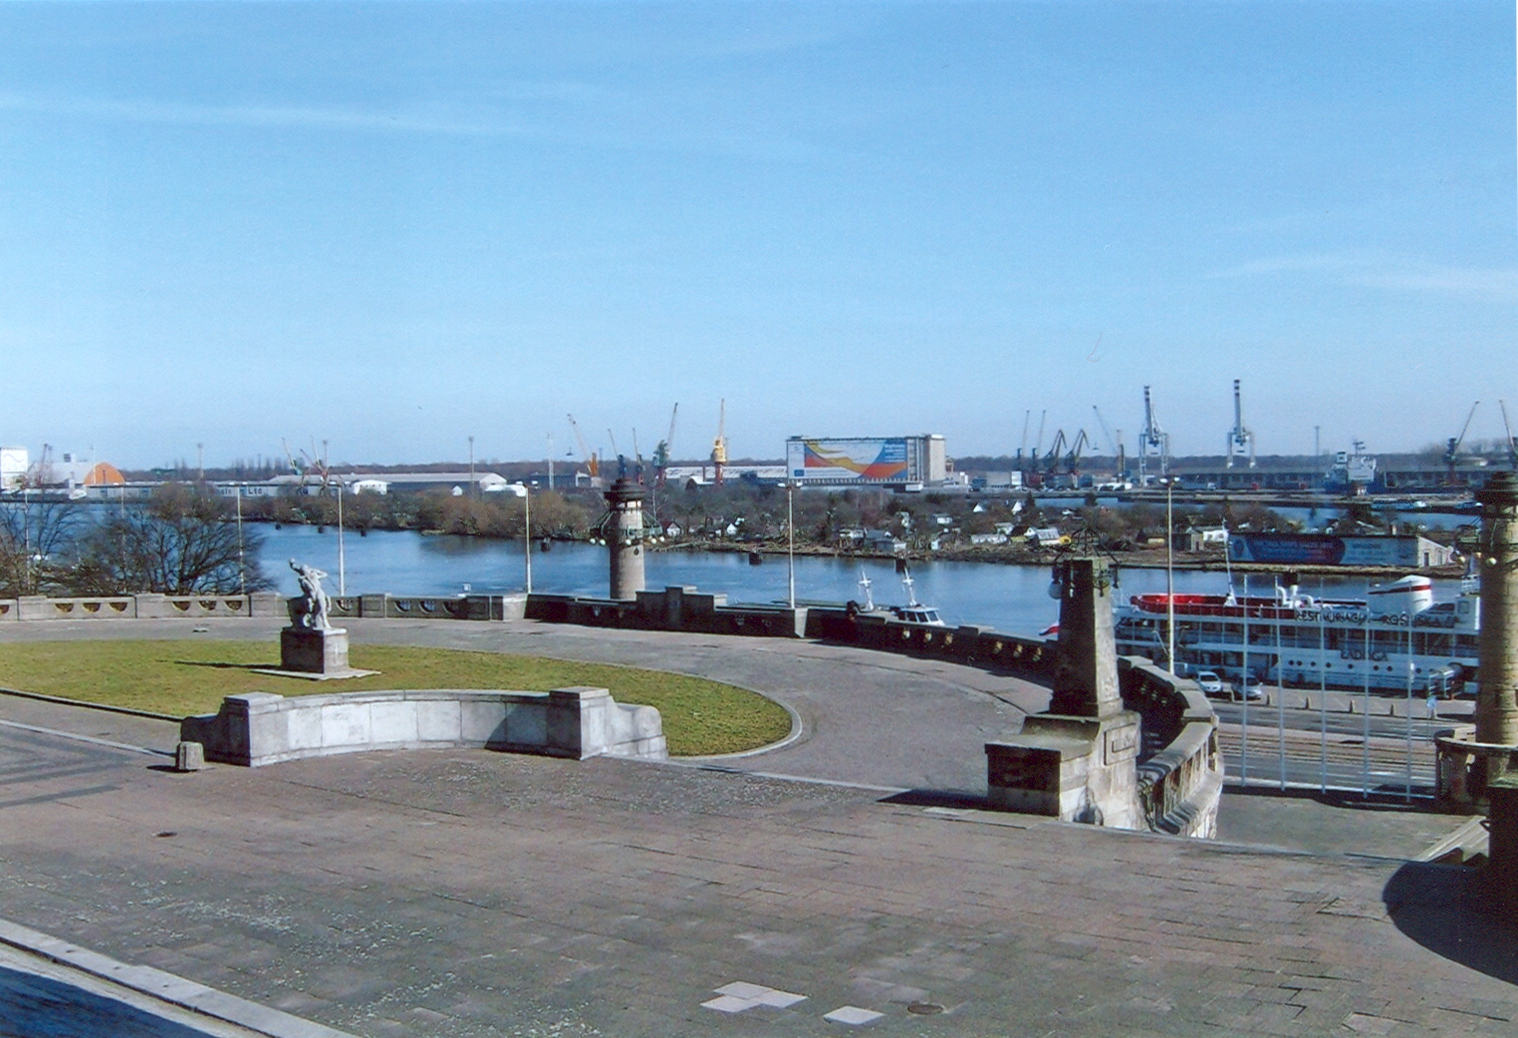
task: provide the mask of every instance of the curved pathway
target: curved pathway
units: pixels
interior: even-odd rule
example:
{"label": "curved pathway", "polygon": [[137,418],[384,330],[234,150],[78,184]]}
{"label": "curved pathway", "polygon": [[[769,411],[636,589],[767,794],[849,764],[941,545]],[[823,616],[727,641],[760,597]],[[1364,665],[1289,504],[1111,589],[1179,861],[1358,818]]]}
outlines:
{"label": "curved pathway", "polygon": [[[772,750],[709,762],[725,768],[890,788],[984,794],[985,784],[984,741],[1019,731],[1023,715],[1046,707],[1049,691],[1031,683],[963,665],[802,640],[745,638],[697,634],[611,630],[530,621],[486,622],[352,619],[345,621],[352,643],[413,645],[538,655],[569,660],[627,665],[705,677],[758,691],[791,708],[802,722],[799,736]],[[273,620],[58,622],[0,625],[0,641],[199,637],[269,642],[272,653],[282,621]],[[322,691],[342,691],[329,684]]]}

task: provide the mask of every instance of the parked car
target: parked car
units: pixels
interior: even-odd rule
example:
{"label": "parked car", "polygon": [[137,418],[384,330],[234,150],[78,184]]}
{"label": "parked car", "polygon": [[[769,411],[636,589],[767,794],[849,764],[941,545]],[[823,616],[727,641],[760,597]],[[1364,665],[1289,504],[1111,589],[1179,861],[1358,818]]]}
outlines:
{"label": "parked car", "polygon": [[1224,685],[1221,679],[1215,672],[1208,670],[1202,670],[1197,672],[1194,679],[1202,692],[1209,696],[1216,696],[1222,694],[1224,690]]}

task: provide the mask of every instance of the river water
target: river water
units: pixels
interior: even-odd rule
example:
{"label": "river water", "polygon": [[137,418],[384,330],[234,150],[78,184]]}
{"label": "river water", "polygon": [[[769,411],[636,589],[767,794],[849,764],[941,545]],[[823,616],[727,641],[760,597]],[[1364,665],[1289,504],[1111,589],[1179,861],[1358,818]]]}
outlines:
{"label": "river water", "polygon": [[[344,535],[344,581],[348,594],[439,595],[520,592],[526,584],[522,543],[468,537],[423,535],[408,531],[372,531],[361,537],[350,531]],[[942,561],[913,564],[916,598],[937,608],[949,625],[972,624],[1014,634],[1036,634],[1057,620],[1058,604],[1047,595],[1051,573],[1044,567]],[[765,556],[763,565],[751,566],[745,553],[652,552],[646,557],[646,586],[693,585],[703,592],[726,593],[730,603],[784,602],[787,596],[787,568],[785,556]],[[797,600],[837,602],[862,599],[860,572],[869,576],[876,604],[905,604],[905,591],[891,561],[798,556],[795,563]],[[291,557],[329,571],[328,591],[339,591],[338,537],[334,528],[321,532],[314,526],[256,526],[265,540],[258,561],[283,595],[299,593],[288,561]],[[602,596],[608,592],[607,549],[586,544],[555,543],[550,552],[532,552],[534,591]],[[1120,569],[1119,596],[1165,591],[1163,570]],[[1302,590],[1314,594],[1362,598],[1367,582],[1359,578],[1320,578],[1307,577]],[[1227,580],[1221,572],[1176,571],[1175,586],[1181,592],[1225,593]],[[1454,597],[1457,581],[1436,581],[1436,598]],[[1270,579],[1255,576],[1250,591],[1265,591]]]}

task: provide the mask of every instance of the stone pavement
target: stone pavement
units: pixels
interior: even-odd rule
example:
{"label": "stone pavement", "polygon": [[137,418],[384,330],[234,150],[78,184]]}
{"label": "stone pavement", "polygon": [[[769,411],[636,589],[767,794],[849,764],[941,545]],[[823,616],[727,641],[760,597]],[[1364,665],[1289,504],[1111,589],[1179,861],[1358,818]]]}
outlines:
{"label": "stone pavement", "polygon": [[[1241,818],[1280,845],[1316,838],[1318,854],[1173,840],[942,806],[944,799],[671,765],[605,760],[571,762],[460,750],[358,755],[179,775],[162,770],[161,757],[105,744],[171,747],[173,725],[0,697],[0,809],[0,915],[131,963],[151,966],[359,1035],[837,1035],[871,1012],[870,1031],[918,1035],[1512,1034],[1518,1027],[1518,937],[1491,924],[1471,892],[1469,870],[1404,862],[1421,840],[1461,821],[1250,795]],[[692,639],[673,648],[646,634],[598,649],[579,639],[501,630],[519,625],[438,624],[386,629],[385,640],[458,639],[460,628],[487,628],[501,649],[523,642],[548,655],[612,653],[618,661],[747,675],[750,687],[795,686],[790,704],[817,729],[807,744],[722,765],[800,774],[845,722],[883,743],[901,718],[927,727],[915,752],[932,752],[963,712],[1013,710],[978,685],[1009,680],[892,659],[878,668],[827,646]],[[869,738],[839,734],[840,762],[820,760],[821,778],[946,790],[915,778],[969,773],[962,765],[868,760]],[[35,729],[84,732],[86,743]]]}

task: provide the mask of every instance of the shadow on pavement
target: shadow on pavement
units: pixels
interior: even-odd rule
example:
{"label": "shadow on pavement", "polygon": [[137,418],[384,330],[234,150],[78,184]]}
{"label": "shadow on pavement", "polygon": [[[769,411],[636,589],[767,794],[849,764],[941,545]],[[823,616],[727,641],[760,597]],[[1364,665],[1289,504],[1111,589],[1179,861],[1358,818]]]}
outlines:
{"label": "shadow on pavement", "polygon": [[1472,867],[1409,862],[1396,872],[1383,889],[1383,902],[1396,927],[1406,936],[1439,955],[1510,984],[1518,984],[1518,927],[1498,909],[1481,870]]}
{"label": "shadow on pavement", "polygon": [[1277,786],[1243,786],[1230,782],[1225,788],[1225,794],[1230,797],[1271,798],[1289,800],[1309,800],[1327,807],[1373,812],[1388,812],[1444,815],[1448,813],[1436,807],[1432,799],[1424,794],[1428,791],[1415,787],[1415,797],[1410,803],[1402,790],[1373,791],[1367,795],[1356,791],[1340,790],[1322,791],[1318,789],[1291,787],[1283,790]]}
{"label": "shadow on pavement", "polygon": [[88,992],[62,981],[0,966],[0,1038],[58,1038],[62,1036],[110,1036],[114,1038],[205,1038],[206,1032],[170,1021],[120,1002]]}
{"label": "shadow on pavement", "polygon": [[935,807],[965,809],[985,809],[987,805],[986,797],[962,792],[920,789],[912,789],[881,798],[879,802],[896,805],[923,807]]}

